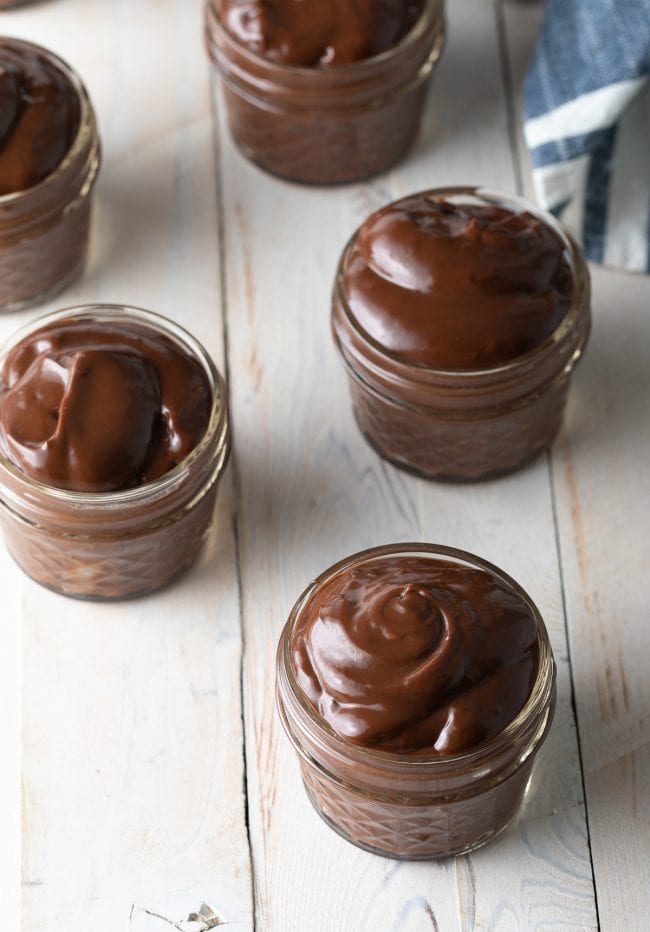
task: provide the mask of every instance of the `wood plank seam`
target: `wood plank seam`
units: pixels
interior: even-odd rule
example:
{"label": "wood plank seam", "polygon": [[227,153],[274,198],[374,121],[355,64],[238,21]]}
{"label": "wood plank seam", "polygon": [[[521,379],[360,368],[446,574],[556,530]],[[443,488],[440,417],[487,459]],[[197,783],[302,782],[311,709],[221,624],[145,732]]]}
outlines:
{"label": "wood plank seam", "polygon": [[[245,671],[246,639],[244,616],[244,594],[242,577],[239,521],[241,497],[241,486],[237,458],[236,428],[231,419],[231,431],[232,441],[230,465],[234,507],[232,517],[232,526],[235,554],[235,566],[238,592],[239,624],[241,643],[239,678],[240,710],[242,734],[243,784],[242,789],[251,889],[251,912],[254,932],[257,926],[256,889],[256,878],[253,847],[251,839],[250,820],[250,803],[248,782],[247,733],[244,675]],[[218,117],[220,103],[214,80],[210,80],[211,115],[216,195],[217,233],[219,256],[219,282],[221,301],[221,315],[223,342],[224,376],[227,387],[231,386],[230,349],[228,322],[228,299],[226,279],[226,245],[223,188],[223,160]]]}
{"label": "wood plank seam", "polygon": [[[585,781],[582,747],[576,701],[576,691],[571,653],[565,583],[553,460],[553,452],[552,447],[547,453],[547,469],[550,489],[558,573],[560,587],[562,614],[565,630],[571,694],[570,703],[576,730],[576,741],[584,806],[584,814],[590,863],[596,921],[600,930],[600,920],[598,898],[595,875]],[[519,196],[524,196],[524,178],[530,167],[524,163],[519,140],[522,130],[519,114],[516,88],[517,84],[512,65],[504,7],[505,0],[495,0],[495,10],[497,25],[497,33],[501,58],[509,128],[509,139],[516,179],[516,191]]]}
{"label": "wood plank seam", "polygon": [[569,634],[568,613],[561,538],[557,505],[557,496],[553,464],[553,451],[549,450],[547,456],[553,515],[553,521],[555,532],[558,567],[562,604],[562,612],[565,626],[571,691],[570,701],[576,729],[576,739],[584,804],[588,849],[590,861],[596,918],[599,930],[601,929],[597,888],[595,874],[592,848],[589,816],[584,771],[583,755],[579,721],[576,700],[576,692]]}

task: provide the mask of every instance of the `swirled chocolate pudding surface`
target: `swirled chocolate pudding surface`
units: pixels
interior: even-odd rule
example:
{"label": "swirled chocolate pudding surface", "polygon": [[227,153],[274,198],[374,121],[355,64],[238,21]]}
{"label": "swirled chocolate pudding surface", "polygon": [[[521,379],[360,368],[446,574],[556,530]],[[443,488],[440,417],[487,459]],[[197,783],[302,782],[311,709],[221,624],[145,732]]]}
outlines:
{"label": "swirled chocolate pudding surface", "polygon": [[390,204],[367,218],[353,244],[344,269],[343,290],[354,317],[372,339],[405,362],[448,370],[475,370],[503,365],[541,345],[558,327],[570,308],[573,278],[564,244],[556,232],[529,212],[516,212],[494,204],[456,203],[439,196],[421,193]]}
{"label": "swirled chocolate pudding surface", "polygon": [[464,752],[498,734],[517,716],[530,694],[538,668],[537,621],[525,600],[488,571],[461,566],[443,559],[414,556],[400,556],[366,561],[338,573],[320,588],[304,611],[293,635],[293,656],[299,684],[318,711],[337,733],[365,747],[404,754],[441,755]]}
{"label": "swirled chocolate pudding surface", "polygon": [[355,0],[354,4],[346,0],[219,0],[217,7],[220,19],[227,31],[241,44],[263,57],[295,66],[311,67],[337,65],[366,59],[392,48],[410,31],[422,12],[425,0]]}
{"label": "swirled chocolate pudding surface", "polygon": [[62,321],[29,335],[8,354],[0,378],[0,452],[28,476],[63,489],[86,492],[109,492],[132,488],[158,478],[180,463],[200,441],[207,429],[211,405],[211,388],[198,362],[162,334],[129,322]]}
{"label": "swirled chocolate pudding surface", "polygon": [[75,139],[80,125],[81,113],[78,93],[66,75],[38,50],[25,48],[0,39],[0,196],[28,189],[46,178],[61,163]]}

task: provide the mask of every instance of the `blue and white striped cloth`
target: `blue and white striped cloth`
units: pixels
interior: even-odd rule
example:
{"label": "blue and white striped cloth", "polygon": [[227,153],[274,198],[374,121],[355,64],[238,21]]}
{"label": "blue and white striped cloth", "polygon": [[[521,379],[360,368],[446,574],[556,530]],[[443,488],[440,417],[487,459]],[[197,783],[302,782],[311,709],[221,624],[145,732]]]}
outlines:
{"label": "blue and white striped cloth", "polygon": [[592,261],[630,270],[650,272],[650,0],[549,0],[536,52],[524,85],[524,133],[531,154],[536,194],[539,204],[562,218]]}

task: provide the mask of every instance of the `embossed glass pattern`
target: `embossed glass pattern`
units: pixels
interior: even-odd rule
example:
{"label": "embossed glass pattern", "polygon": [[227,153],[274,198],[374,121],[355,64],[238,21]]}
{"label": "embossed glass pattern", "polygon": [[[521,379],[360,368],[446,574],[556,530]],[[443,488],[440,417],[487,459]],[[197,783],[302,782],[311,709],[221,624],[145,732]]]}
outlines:
{"label": "embossed glass pattern", "polygon": [[347,302],[344,290],[344,270],[356,233],[341,256],[334,287],[332,325],[335,342],[346,368],[355,417],[364,436],[378,453],[400,467],[432,479],[467,481],[485,479],[516,470],[552,444],[562,422],[572,372],[583,351],[590,330],[590,283],[586,263],[572,237],[555,218],[524,200],[470,187],[455,187],[431,192],[461,202],[494,203],[513,210],[527,210],[552,227],[562,240],[573,275],[573,291],[569,312],[554,333],[536,349],[494,368],[470,370],[442,370],[406,362],[377,343],[360,326]]}
{"label": "embossed glass pattern", "polygon": [[404,39],[394,48],[366,60],[324,68],[298,67],[266,60],[238,43],[221,25],[214,0],[207,0],[205,11],[205,32],[208,51],[216,73],[220,77],[233,138],[246,156],[270,172],[297,181],[320,184],[339,183],[370,176],[386,169],[407,153],[419,129],[429,80],[440,56],[444,41],[443,0],[427,0],[422,16]]}
{"label": "embossed glass pattern", "polygon": [[[327,570],[298,599],[280,638],[277,657],[276,697],[280,718],[297,755],[305,788],[316,810],[330,826],[354,844],[379,854],[406,859],[428,859],[465,853],[483,844],[504,828],[515,815],[525,793],[536,754],[552,723],[556,697],[555,666],[545,626],[534,604],[518,584],[499,569],[475,556],[452,548],[422,544],[399,544],[375,548],[349,557]],[[467,752],[445,756],[404,755],[367,749],[338,735],[318,713],[298,684],[292,651],[293,633],[306,607],[333,575],[365,560],[398,556],[441,556],[458,564],[489,571],[526,601],[538,624],[539,665],[533,687],[525,706],[502,732]]]}
{"label": "embossed glass pattern", "polygon": [[36,319],[32,325],[16,333],[0,354],[0,368],[9,351],[30,332],[63,318],[91,322],[129,319],[145,329],[162,333],[197,360],[205,372],[213,396],[208,425],[203,439],[179,465],[154,481],[123,491],[103,493],[70,492],[29,478],[0,454],[0,522],[9,551],[24,571],[42,585],[69,596],[98,600],[121,599],[141,595],[164,586],[193,562],[205,538],[212,519],[218,484],[229,456],[230,434],[225,384],[205,350],[189,333],[159,315],[133,308],[101,305],[84,308],[74,308]]}

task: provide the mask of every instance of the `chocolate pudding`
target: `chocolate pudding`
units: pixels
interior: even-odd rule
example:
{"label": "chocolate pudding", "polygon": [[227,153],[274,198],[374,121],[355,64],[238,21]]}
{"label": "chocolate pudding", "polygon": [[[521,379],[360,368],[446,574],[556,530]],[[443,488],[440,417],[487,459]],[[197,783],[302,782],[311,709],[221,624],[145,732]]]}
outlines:
{"label": "chocolate pudding", "polygon": [[571,371],[582,351],[589,331],[589,281],[586,265],[571,237],[553,217],[522,201],[471,188],[425,192],[397,201],[371,215],[352,238],[342,257],[335,285],[332,322],[336,341],[348,370],[355,413],[363,434],[380,453],[395,463],[430,478],[460,480],[489,478],[518,468],[552,443],[561,423]]}
{"label": "chocolate pudding", "polygon": [[355,319],[371,338],[407,362],[444,370],[483,369],[503,365],[541,345],[556,329],[569,311],[573,282],[565,245],[556,232],[528,211],[517,213],[497,205],[456,203],[435,195],[422,194],[403,199],[375,213],[363,224],[347,257],[342,286]]}
{"label": "chocolate pudding", "polygon": [[314,807],[333,828],[358,845],[388,856],[421,859],[462,853],[480,845],[506,826],[521,803],[536,753],[550,728],[555,702],[555,669],[544,625],[534,604],[515,582],[491,564],[457,550],[421,543],[376,548],[345,559],[322,575],[298,600],[282,635],[278,653],[277,705],[285,728],[299,755],[304,783]]}
{"label": "chocolate pudding", "polygon": [[185,331],[161,317],[131,308],[99,306],[58,313],[39,320],[9,343],[0,357],[0,506],[0,516],[10,552],[25,571],[37,581],[64,594],[86,598],[115,599],[143,594],[164,585],[195,559],[210,524],[219,479],[227,461],[229,446],[228,417],[224,383],[203,348]]}
{"label": "chocolate pudding", "polygon": [[0,196],[27,189],[43,180],[61,163],[68,152],[79,130],[81,115],[79,96],[76,89],[64,73],[45,52],[35,48],[21,48],[0,41]]}
{"label": "chocolate pudding", "polygon": [[413,143],[420,124],[427,87],[444,42],[443,0],[365,0],[352,4],[340,0],[324,3],[313,0],[206,0],[206,46],[222,86],[233,138],[247,157],[270,172],[292,180],[318,184],[342,183],[383,171],[403,156]]}
{"label": "chocolate pudding", "polygon": [[0,377],[0,452],[28,476],[58,488],[86,492],[112,492],[146,484],[169,472],[191,452],[204,435],[210,418],[211,398],[207,376],[196,360],[162,334],[146,330],[129,320],[107,322],[62,322],[37,330],[7,353]]}
{"label": "chocolate pudding", "polygon": [[91,195],[99,166],[99,141],[94,114],[84,87],[76,74],[61,60],[48,50],[24,41],[2,37],[0,41],[0,308],[13,310],[44,300],[70,282],[81,270],[86,254],[90,217]]}
{"label": "chocolate pudding", "polygon": [[361,0],[352,4],[347,0],[277,0],[217,0],[217,10],[224,27],[235,40],[252,51],[271,60],[302,67],[321,67],[352,63],[383,53],[398,44],[410,30],[422,13],[425,0]]}
{"label": "chocolate pudding", "polygon": [[537,669],[537,622],[528,604],[508,586],[487,572],[424,556],[396,557],[349,567],[325,585],[307,608],[294,632],[294,658],[298,682],[317,710],[338,734],[366,747],[398,753],[456,754],[473,748],[502,731],[518,714],[531,692]]}

